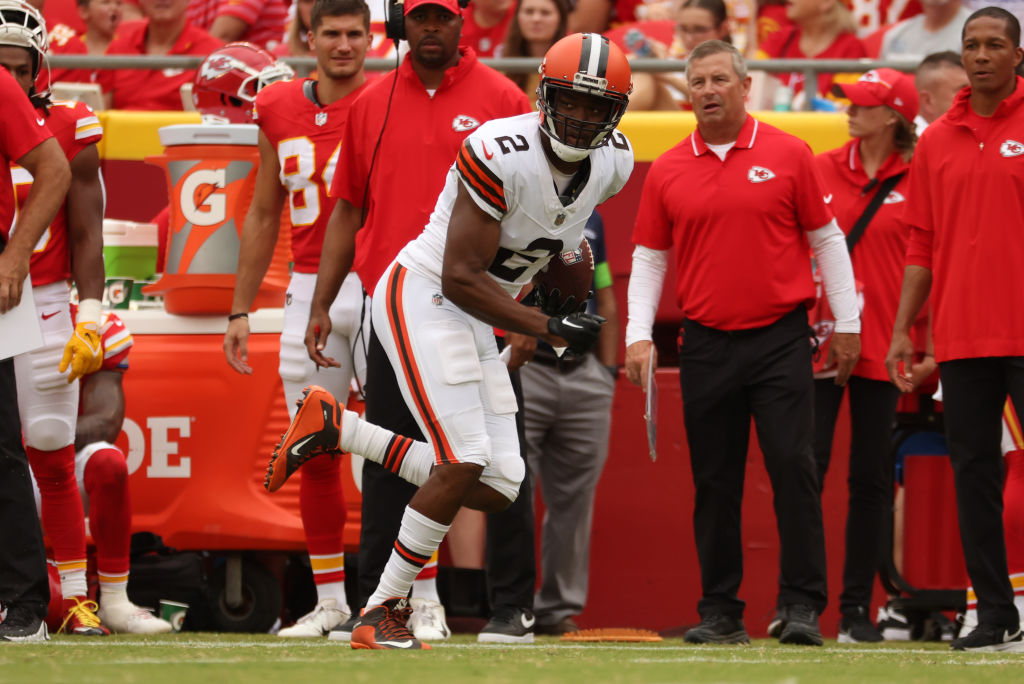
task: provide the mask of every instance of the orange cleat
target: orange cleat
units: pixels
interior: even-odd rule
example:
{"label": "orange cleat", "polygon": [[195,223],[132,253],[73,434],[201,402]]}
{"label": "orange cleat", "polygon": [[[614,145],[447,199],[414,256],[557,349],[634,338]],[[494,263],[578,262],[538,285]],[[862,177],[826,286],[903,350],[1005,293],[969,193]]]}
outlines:
{"label": "orange cleat", "polygon": [[351,644],[352,649],[387,649],[410,650],[431,650],[430,645],[419,640],[408,630],[407,623],[412,611],[406,598],[392,598],[382,604],[364,612],[352,631]]}
{"label": "orange cleat", "polygon": [[297,469],[312,457],[326,453],[340,454],[339,441],[343,408],[330,392],[319,386],[313,385],[303,390],[303,397],[297,401],[298,410],[288,429],[271,457],[265,480],[265,487],[270,493],[278,490]]}

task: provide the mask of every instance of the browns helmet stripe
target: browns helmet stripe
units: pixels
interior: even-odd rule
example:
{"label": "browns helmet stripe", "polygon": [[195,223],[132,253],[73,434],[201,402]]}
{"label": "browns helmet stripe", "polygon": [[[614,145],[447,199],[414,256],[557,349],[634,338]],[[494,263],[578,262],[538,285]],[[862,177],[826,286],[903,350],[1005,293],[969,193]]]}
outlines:
{"label": "browns helmet stripe", "polygon": [[587,33],[582,36],[582,48],[580,52],[580,62],[578,71],[588,74],[595,77],[604,78],[607,70],[609,47],[609,42],[607,38],[597,34]]}

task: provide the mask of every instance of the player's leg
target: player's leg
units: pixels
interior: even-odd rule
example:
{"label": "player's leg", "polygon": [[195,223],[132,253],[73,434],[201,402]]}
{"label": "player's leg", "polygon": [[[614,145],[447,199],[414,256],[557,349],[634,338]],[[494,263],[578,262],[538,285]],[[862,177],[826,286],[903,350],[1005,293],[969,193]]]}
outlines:
{"label": "player's leg", "polygon": [[60,574],[65,616],[61,631],[78,635],[104,635],[108,633],[95,615],[96,603],[87,599],[85,534],[84,515],[74,469],[74,441],[79,392],[78,381],[68,384],[66,375],[58,371],[64,348],[73,331],[69,302],[69,287],[62,282],[37,287],[33,293],[43,335],[43,347],[14,358],[18,385],[18,401],[26,450],[32,470],[40,489],[42,526],[50,542]]}
{"label": "player's leg", "polygon": [[133,604],[129,599],[127,591],[130,567],[131,507],[128,470],[125,456],[116,446],[105,442],[97,442],[86,446],[75,455],[75,471],[81,494],[89,519],[89,527],[95,543],[100,607],[97,613],[105,627],[115,632],[134,634],[158,634],[172,631],[171,624],[155,616],[149,611]]}
{"label": "player's leg", "polygon": [[[317,604],[311,612],[299,618],[296,624],[278,631],[278,637],[313,638],[327,635],[331,629],[349,618],[349,610],[345,590],[344,552],[342,534],[347,514],[340,478],[342,458],[338,455],[324,455],[309,462],[303,472],[300,484],[300,511],[317,594]],[[362,304],[362,287],[354,273],[346,279],[330,311],[332,327],[325,349],[326,356],[335,358],[342,366],[318,371],[306,352],[304,338],[315,279],[315,274],[294,273],[289,286],[281,344],[279,369],[285,389],[289,412],[293,418],[297,409],[294,400],[302,396],[302,389],[316,381],[338,397],[345,397],[354,371],[350,340],[358,330]]]}
{"label": "player's leg", "polygon": [[351,635],[354,648],[414,648],[424,646],[404,627],[409,613],[404,601],[418,572],[440,545],[457,511],[473,490],[482,485],[480,478],[486,466],[492,467],[485,487],[511,501],[515,499],[524,473],[514,422],[516,404],[505,366],[498,359],[492,330],[434,294],[435,285],[400,266],[393,266],[382,280],[374,306],[374,320],[387,322],[378,328],[378,336],[394,367],[406,400],[432,445],[437,466],[407,506],[397,540],[376,592],[367,601],[367,609]]}

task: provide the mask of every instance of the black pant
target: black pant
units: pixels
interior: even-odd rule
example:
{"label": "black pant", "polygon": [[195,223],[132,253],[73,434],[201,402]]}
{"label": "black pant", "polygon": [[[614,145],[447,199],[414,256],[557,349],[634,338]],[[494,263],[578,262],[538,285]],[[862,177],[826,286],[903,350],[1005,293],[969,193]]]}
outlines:
{"label": "black pant", "polygon": [[[853,376],[848,381],[850,403],[851,439],[847,483],[849,494],[845,539],[845,555],[840,610],[845,614],[861,609],[867,611],[871,601],[875,575],[884,557],[892,513],[892,476],[893,470],[891,440],[899,392],[892,383]],[[845,388],[836,385],[833,379],[815,380],[815,422],[814,451],[820,488],[823,488],[831,454],[835,425]]]}
{"label": "black pant", "polygon": [[[504,512],[487,516],[488,541],[486,551],[486,574],[492,606],[503,605],[532,606],[535,577],[533,510],[528,480],[524,479],[519,499]],[[358,607],[362,607],[376,589],[399,532],[402,516],[417,488],[374,462],[365,461],[362,474],[362,520],[359,557]],[[375,333],[371,332],[367,355],[366,417],[370,422],[408,437],[423,441],[424,437],[403,398],[392,366]],[[514,374],[513,385],[521,406],[522,397],[518,374]],[[516,416],[522,453],[522,410]]]}
{"label": "black pant", "polygon": [[13,360],[0,360],[0,603],[21,605],[35,611],[40,618],[45,618],[50,597],[45,554],[39,521],[36,511],[28,464],[22,441]]}
{"label": "black pant", "polygon": [[813,395],[811,351],[806,313],[802,306],[765,328],[733,332],[712,329],[689,320],[683,320],[680,373],[686,430],[696,494],[693,520],[704,593],[697,607],[702,618],[718,613],[741,617],[745,603],[736,597],[742,580],[741,505],[752,415],[772,488],[780,542],[780,580],[779,601],[781,605],[804,604],[823,611],[827,601],[823,523],[812,446],[813,422]]}
{"label": "black pant", "polygon": [[[505,511],[486,515],[487,539],[485,554],[485,566],[489,601],[492,609],[500,607],[525,608],[532,610],[536,583],[535,534],[533,501],[530,471],[527,466],[518,497]],[[521,457],[526,460],[525,422],[521,379],[518,370],[509,374],[518,405],[516,423]],[[499,338],[499,349],[503,344],[503,340]]]}
{"label": "black pant", "polygon": [[1015,631],[1019,624],[1019,615],[1014,603],[1014,591],[1009,581],[1003,523],[1003,486],[1005,474],[1001,446],[1001,415],[1008,394],[1017,407],[1024,407],[1024,357],[990,357],[949,361],[939,364],[943,390],[943,407],[947,439],[956,487],[959,525],[967,570],[978,599],[978,619],[981,624]]}

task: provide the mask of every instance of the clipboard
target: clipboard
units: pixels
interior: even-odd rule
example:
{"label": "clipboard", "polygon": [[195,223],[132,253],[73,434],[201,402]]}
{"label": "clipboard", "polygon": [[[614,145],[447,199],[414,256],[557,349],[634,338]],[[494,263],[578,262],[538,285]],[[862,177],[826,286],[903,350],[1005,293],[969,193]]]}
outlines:
{"label": "clipboard", "polygon": [[653,463],[657,460],[657,419],[658,397],[656,377],[655,348],[652,343],[649,359],[649,368],[647,378],[647,387],[644,418],[646,426],[647,439],[650,457]]}
{"label": "clipboard", "polygon": [[43,346],[43,338],[35,306],[32,289],[31,278],[27,276],[23,288],[22,294],[19,304],[5,314],[0,314],[0,361],[38,348]]}

